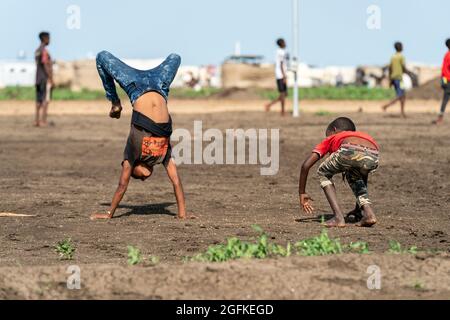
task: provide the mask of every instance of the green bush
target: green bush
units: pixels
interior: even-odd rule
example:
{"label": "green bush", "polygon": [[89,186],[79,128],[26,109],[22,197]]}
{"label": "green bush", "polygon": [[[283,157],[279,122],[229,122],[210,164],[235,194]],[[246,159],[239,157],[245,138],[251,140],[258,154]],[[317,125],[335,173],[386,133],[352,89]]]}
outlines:
{"label": "green bush", "polygon": [[413,288],[416,290],[421,291],[425,290],[425,285],[420,280],[416,280],[413,284]]}
{"label": "green bush", "polygon": [[[384,100],[393,98],[394,94],[391,89],[379,88],[372,88],[353,86],[347,86],[338,88],[329,86],[321,86],[323,87],[303,88],[299,89],[299,99],[316,99],[339,100]],[[54,88],[52,96],[52,100],[97,100],[105,99],[105,94],[103,90],[90,90],[84,89],[80,91],[72,91],[67,88]],[[209,98],[221,92],[223,89],[213,88],[203,88],[199,90],[195,90],[190,88],[171,88],[170,93],[171,98],[186,99],[200,99]],[[0,90],[0,100],[35,100],[35,90],[34,86],[22,87],[16,86],[7,87]],[[248,89],[255,93],[263,99],[275,99],[278,95],[277,90]],[[116,87],[120,98],[125,99],[126,95],[120,87]],[[288,90],[289,98],[292,98],[292,88]]]}
{"label": "green bush", "polygon": [[349,247],[350,252],[353,252],[362,254],[366,254],[370,253],[369,248],[367,243],[362,241],[359,241],[355,242],[351,242],[348,247]]}
{"label": "green bush", "polygon": [[199,90],[195,90],[190,88],[174,88],[170,89],[170,95],[172,98],[185,99],[207,98],[208,98],[222,91],[218,88],[214,88],[206,87]]}
{"label": "green bush", "polygon": [[326,229],[323,229],[320,235],[312,238],[300,241],[295,244],[295,247],[300,255],[309,256],[320,256],[332,254],[339,254],[343,252],[339,239],[331,239],[328,235]]}
{"label": "green bush", "polygon": [[332,113],[328,111],[324,110],[320,110],[314,113],[317,116],[327,116],[332,115]]}
{"label": "green bush", "polygon": [[390,240],[389,243],[389,248],[388,253],[397,254],[402,254],[406,253],[413,254],[417,254],[418,250],[417,246],[412,246],[408,249],[404,249],[398,241],[394,240]]}
{"label": "green bush", "polygon": [[142,257],[139,249],[133,246],[129,246],[127,247],[128,251],[128,259],[127,261],[129,265],[134,265],[138,264],[142,262]]}
{"label": "green bush", "polygon": [[[52,92],[52,100],[87,100],[85,101],[94,100],[105,99],[105,95],[104,91],[100,90],[90,90],[84,89],[80,91],[72,91],[67,88],[55,88]],[[0,90],[0,100],[35,100],[35,87],[23,87],[15,86],[13,87],[7,87]],[[118,93],[121,98],[123,98],[126,96],[122,89],[118,88]]]}
{"label": "green bush", "polygon": [[[394,98],[395,94],[392,90],[384,88],[371,88],[356,86],[333,87],[329,86],[320,86],[322,87],[302,88],[299,89],[299,100],[305,99],[312,100],[320,99],[329,100],[385,100]],[[274,99],[278,96],[278,92],[275,90],[265,90],[260,92],[262,98],[267,99]],[[293,90],[289,88],[288,93],[289,98],[292,98]]]}
{"label": "green bush", "polygon": [[251,242],[243,241],[235,237],[229,238],[225,244],[220,244],[208,247],[205,253],[201,253],[191,258],[185,256],[185,261],[219,262],[243,258],[255,258],[260,259],[274,257],[287,257],[294,253],[304,256],[319,256],[335,254],[340,254],[345,252],[362,254],[366,254],[370,253],[368,244],[362,241],[352,242],[348,245],[341,245],[340,240],[330,238],[326,229],[323,229],[320,235],[315,237],[296,242],[293,246],[289,243],[285,246],[283,246],[270,242],[267,235],[260,227],[255,225],[253,228],[259,235]]}
{"label": "green bush", "polygon": [[153,266],[157,265],[160,261],[159,257],[152,255],[150,255],[146,258],[143,257],[141,251],[137,247],[131,246],[127,246],[128,252],[128,257],[127,264],[131,266],[141,264],[145,266]]}
{"label": "green bush", "polygon": [[70,238],[68,238],[61,241],[59,241],[55,247],[56,252],[59,254],[60,259],[66,260],[70,260],[72,259],[76,249],[75,248]]}
{"label": "green bush", "polygon": [[267,236],[259,226],[253,226],[253,229],[260,234],[259,235],[254,242],[250,242],[242,241],[235,237],[229,238],[225,244],[220,244],[209,247],[205,253],[199,254],[193,257],[193,260],[197,261],[214,262],[220,262],[243,258],[253,258],[262,259],[271,256],[289,256],[291,253],[291,248],[290,243],[285,247],[269,242]]}
{"label": "green bush", "polygon": [[147,262],[151,265],[157,265],[160,261],[159,257],[152,255],[150,255],[147,260]]}

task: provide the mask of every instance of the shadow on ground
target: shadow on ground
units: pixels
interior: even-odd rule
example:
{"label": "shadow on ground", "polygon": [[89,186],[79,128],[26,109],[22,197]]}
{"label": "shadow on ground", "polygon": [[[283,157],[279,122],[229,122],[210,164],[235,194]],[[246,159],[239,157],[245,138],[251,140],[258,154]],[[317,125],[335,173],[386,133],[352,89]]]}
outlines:
{"label": "shadow on ground", "polygon": [[[141,205],[132,205],[122,204],[117,207],[119,208],[130,209],[129,211],[117,216],[119,218],[126,217],[132,215],[164,215],[175,216],[176,214],[169,210],[167,208],[175,204],[175,202],[165,202],[161,203]],[[109,203],[101,203],[102,206],[109,206]]]}

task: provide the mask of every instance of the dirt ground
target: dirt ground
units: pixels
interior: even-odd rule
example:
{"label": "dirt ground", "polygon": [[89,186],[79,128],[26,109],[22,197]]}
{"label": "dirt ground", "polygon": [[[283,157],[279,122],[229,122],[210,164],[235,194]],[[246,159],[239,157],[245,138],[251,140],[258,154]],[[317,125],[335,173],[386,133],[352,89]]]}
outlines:
{"label": "dirt ground", "polygon": [[[69,274],[66,266],[36,267],[0,267],[0,299],[181,299],[185,300],[198,299],[242,299],[246,300],[271,299],[407,299],[450,299],[450,283],[447,278],[450,267],[450,255],[429,256],[420,254],[416,257],[409,255],[389,255],[383,254],[359,255],[349,254],[344,255],[306,258],[301,257],[261,260],[243,260],[217,264],[189,263],[174,266],[167,264],[143,267],[103,264],[92,264],[80,265],[81,281],[81,290],[67,290],[66,280]],[[369,275],[367,267],[377,265],[380,269],[380,289],[368,289],[367,282]]]}
{"label": "dirt ground", "polygon": [[[411,102],[409,119],[403,120],[393,111],[387,114],[378,113],[374,102],[351,102],[349,108],[341,108],[343,102],[305,102],[307,112],[297,119],[255,111],[259,102],[215,103],[217,110],[209,112],[214,102],[172,101],[174,128],[184,128],[193,132],[193,120],[203,120],[203,129],[212,128],[280,128],[280,169],[276,176],[260,176],[260,165],[180,165],[180,171],[186,193],[188,210],[198,216],[197,220],[181,221],[174,219],[176,208],[172,188],[161,166],[147,182],[133,181],[112,221],[89,221],[90,213],[107,209],[118,180],[123,150],[129,129],[130,113],[126,112],[119,121],[107,118],[108,106],[102,102],[58,102],[51,107],[53,126],[46,128],[31,128],[33,107],[31,102],[1,102],[0,108],[0,211],[36,215],[32,217],[0,217],[0,298],[194,298],[280,298],[287,299],[310,298],[450,298],[450,260],[448,255],[450,239],[450,163],[450,124],[434,127],[429,124],[435,116],[436,102]],[[326,125],[338,115],[349,115],[361,130],[371,133],[382,147],[380,168],[369,180],[369,190],[379,222],[374,228],[360,228],[350,225],[346,228],[329,231],[330,236],[340,238],[343,243],[360,240],[367,241],[374,254],[369,256],[347,255],[308,258],[300,257],[260,261],[237,261],[221,264],[182,263],[183,257],[193,255],[232,236],[249,239],[255,235],[250,225],[258,223],[278,243],[294,242],[319,234],[322,228],[317,217],[309,217],[299,211],[297,189],[300,163],[323,137]],[[161,262],[155,267],[127,267],[127,245],[135,245],[146,255],[157,255]],[[404,247],[417,246],[419,250],[445,252],[418,257],[386,255],[389,240],[398,240]],[[330,210],[319,186],[317,177],[313,169],[307,189],[314,199],[317,215],[329,214]],[[375,292],[366,288],[366,268],[372,263],[380,266],[386,285]],[[54,250],[55,243],[67,237],[71,237],[77,248],[74,261],[60,261]],[[82,273],[82,290],[70,291],[65,288],[66,267],[71,264],[81,265]],[[341,205],[348,211],[354,206],[354,198],[346,185],[337,176],[335,180]],[[364,112],[353,112],[362,107]]]}

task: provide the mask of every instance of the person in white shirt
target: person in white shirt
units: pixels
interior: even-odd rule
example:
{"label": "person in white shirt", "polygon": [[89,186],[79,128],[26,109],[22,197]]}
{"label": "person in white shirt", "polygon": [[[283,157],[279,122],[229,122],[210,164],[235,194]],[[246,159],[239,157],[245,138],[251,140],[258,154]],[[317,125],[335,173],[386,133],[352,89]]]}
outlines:
{"label": "person in white shirt", "polygon": [[266,105],[265,108],[266,112],[270,111],[270,107],[278,102],[282,103],[281,104],[281,115],[284,116],[285,114],[285,101],[287,94],[287,67],[288,55],[286,51],[286,43],[284,39],[280,38],[276,42],[279,47],[276,52],[275,69],[275,73],[277,86],[279,93],[279,97]]}

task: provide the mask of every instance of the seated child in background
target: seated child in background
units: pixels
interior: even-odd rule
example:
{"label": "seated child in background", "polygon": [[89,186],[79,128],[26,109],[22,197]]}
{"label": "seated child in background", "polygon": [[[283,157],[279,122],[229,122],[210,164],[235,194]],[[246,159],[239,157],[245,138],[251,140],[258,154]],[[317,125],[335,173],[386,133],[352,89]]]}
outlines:
{"label": "seated child in background", "polygon": [[318,172],[320,179],[320,184],[333,211],[334,217],[326,222],[326,227],[345,227],[345,220],[337,201],[336,190],[331,178],[336,174],[342,173],[345,177],[351,188],[356,198],[356,207],[350,214],[360,219],[360,226],[369,227],[376,223],[376,218],[371,206],[371,201],[369,200],[367,187],[368,181],[368,174],[378,168],[379,148],[373,137],[365,133],[357,131],[355,125],[351,119],[344,117],[340,117],[331,122],[326,129],[326,138],[314,148],[312,153],[304,162],[301,168],[299,183],[299,193],[301,206],[305,212],[311,214],[314,210],[311,204],[312,199],[305,191],[308,173],[310,169],[317,161],[328,153],[331,155],[324,160],[318,168]]}

